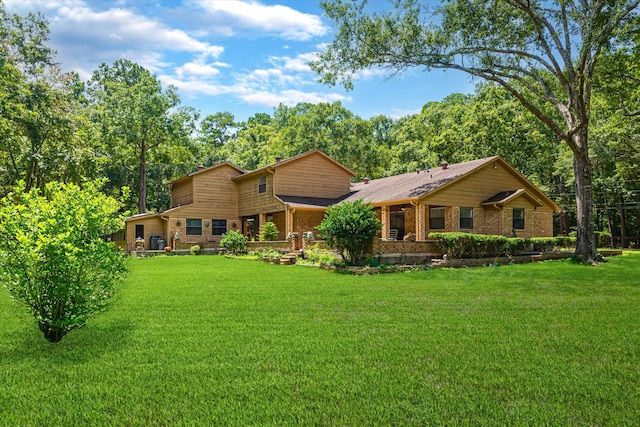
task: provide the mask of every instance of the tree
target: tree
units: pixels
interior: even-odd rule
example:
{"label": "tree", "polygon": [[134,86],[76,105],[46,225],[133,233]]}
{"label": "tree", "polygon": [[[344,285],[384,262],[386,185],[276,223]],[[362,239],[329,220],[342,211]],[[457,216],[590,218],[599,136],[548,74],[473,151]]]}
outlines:
{"label": "tree", "polygon": [[41,188],[49,181],[58,180],[69,182],[80,182],[83,175],[92,175],[95,156],[79,130],[81,118],[80,99],[81,85],[75,73],[62,73],[55,60],[55,52],[46,45],[48,37],[48,25],[42,16],[30,14],[24,17],[7,13],[0,3],[0,36],[3,41],[0,51],[0,119],[0,181],[3,193],[13,187],[18,181],[23,180],[27,191],[34,187]]}
{"label": "tree", "polygon": [[621,33],[638,27],[637,9],[640,0],[599,1],[479,0],[446,0],[432,11],[428,9],[427,2],[409,0],[395,3],[395,11],[370,12],[366,8],[367,1],[330,0],[322,4],[326,14],[338,27],[336,38],[312,65],[326,83],[333,84],[340,81],[348,88],[352,87],[357,71],[377,65],[396,72],[415,67],[458,70],[502,86],[538,119],[551,129],[555,136],[566,143],[573,153],[578,229],[576,252],[586,261],[595,262],[597,257],[593,226],[592,168],[589,153],[588,137],[593,73],[602,49],[616,40]]}
{"label": "tree", "polygon": [[119,161],[121,167],[127,171],[137,170],[138,212],[143,213],[147,211],[147,171],[150,154],[154,153],[159,147],[183,141],[189,137],[192,116],[183,110],[175,111],[180,102],[176,87],[171,86],[164,91],[159,80],[147,70],[139,65],[127,60],[117,60],[111,67],[103,63],[94,74],[88,86],[88,92],[94,110],[93,119],[98,126],[105,145],[104,153],[113,162]]}
{"label": "tree", "polygon": [[273,241],[277,240],[279,235],[279,231],[277,227],[273,222],[269,221],[269,222],[264,223],[260,230],[259,237],[260,241]]}
{"label": "tree", "polygon": [[353,202],[345,202],[331,206],[327,209],[325,217],[317,228],[322,238],[326,240],[329,246],[337,249],[346,261],[358,266],[364,261],[368,245],[381,229],[381,225],[370,203],[364,203],[360,199]]}
{"label": "tree", "polygon": [[122,229],[124,225],[123,216],[117,214],[121,204],[113,198],[106,196],[99,191],[100,182],[86,183],[83,189],[74,184],[47,183],[42,196],[36,189],[26,192],[25,183],[21,182],[13,193],[1,200],[0,208],[0,278],[11,294],[13,298],[26,304],[38,322],[40,329],[49,342],[58,342],[71,330],[83,326],[91,315],[103,309],[114,290],[115,285],[125,271],[124,260],[113,243],[106,240],[105,236]]}

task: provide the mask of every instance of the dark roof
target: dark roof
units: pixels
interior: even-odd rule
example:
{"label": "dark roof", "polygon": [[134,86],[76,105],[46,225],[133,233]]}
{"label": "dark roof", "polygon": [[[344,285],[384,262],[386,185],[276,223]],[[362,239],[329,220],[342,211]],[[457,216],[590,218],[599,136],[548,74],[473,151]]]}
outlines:
{"label": "dark roof", "polygon": [[352,194],[343,200],[352,201],[362,199],[366,202],[375,203],[380,203],[388,201],[416,199],[455,180],[498,158],[498,156],[449,165],[445,170],[441,167],[372,180],[367,183],[362,182],[351,185]]}
{"label": "dark roof", "polygon": [[291,196],[277,195],[277,197],[285,203],[293,207],[308,208],[327,208],[327,207],[338,203],[342,201],[351,194],[338,198],[327,198],[307,197]]}
{"label": "dark roof", "polygon": [[498,203],[506,201],[511,195],[515,194],[518,190],[508,190],[510,191],[505,191],[498,193],[497,194],[482,202],[480,203]]}

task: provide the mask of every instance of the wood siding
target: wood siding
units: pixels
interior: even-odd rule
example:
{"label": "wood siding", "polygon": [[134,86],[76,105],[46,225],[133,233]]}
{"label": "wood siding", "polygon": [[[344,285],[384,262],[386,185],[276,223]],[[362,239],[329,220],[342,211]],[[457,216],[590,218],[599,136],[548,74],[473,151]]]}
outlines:
{"label": "wood siding", "polygon": [[326,198],[337,198],[350,192],[350,174],[345,170],[319,153],[316,153],[276,167],[275,172],[276,185],[275,194],[281,195]]}
{"label": "wood siding", "polygon": [[171,208],[183,205],[188,204],[193,202],[193,183],[192,178],[179,183],[172,185],[171,190]]}
{"label": "wood siding", "polygon": [[249,179],[237,182],[238,200],[238,213],[240,217],[252,216],[261,213],[284,211],[284,204],[274,196],[273,177],[272,173],[266,173],[266,192],[262,193],[258,193],[258,188],[259,180],[261,175],[257,175]]}
{"label": "wood siding", "polygon": [[446,206],[479,207],[481,202],[488,199],[500,192],[510,190],[514,190],[522,188],[531,188],[531,186],[519,179],[507,170],[497,163],[497,169],[492,168],[493,163],[487,165],[467,176],[421,199],[421,202],[433,206]]}
{"label": "wood siding", "polygon": [[145,250],[150,250],[150,240],[151,236],[159,236],[166,241],[166,222],[159,216],[154,216],[150,217],[131,220],[126,222],[127,250],[131,251],[135,250],[136,232],[136,225],[144,225],[144,239],[145,241],[144,246]]}

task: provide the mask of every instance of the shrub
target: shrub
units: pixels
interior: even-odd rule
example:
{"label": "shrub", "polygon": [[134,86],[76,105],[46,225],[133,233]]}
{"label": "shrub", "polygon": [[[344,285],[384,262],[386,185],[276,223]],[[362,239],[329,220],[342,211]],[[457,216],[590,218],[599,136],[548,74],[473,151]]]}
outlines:
{"label": "shrub", "polygon": [[260,241],[274,241],[278,239],[279,234],[279,230],[273,222],[266,222],[262,227],[260,231]]}
{"label": "shrub", "polygon": [[190,251],[191,255],[197,255],[201,253],[201,248],[199,245],[195,245],[190,247]]}
{"label": "shrub", "polygon": [[370,203],[364,203],[361,199],[353,202],[345,202],[329,207],[322,222],[317,228],[329,246],[337,249],[346,262],[359,266],[365,259],[365,254],[369,245],[380,229],[381,225]]}
{"label": "shrub", "polygon": [[595,236],[598,248],[599,247],[610,247],[612,246],[611,241],[611,234],[607,231],[595,231]]}
{"label": "shrub", "polygon": [[444,233],[430,233],[429,237],[438,240],[439,249],[450,258],[474,258],[506,256],[516,255],[524,251],[528,244],[528,240],[521,238],[510,238],[499,235],[486,235],[457,232],[446,232]]}
{"label": "shrub", "polygon": [[235,254],[238,253],[242,253],[246,252],[248,238],[238,231],[230,230],[222,235],[220,245]]}
{"label": "shrub", "polygon": [[102,182],[85,183],[83,189],[73,184],[50,183],[46,186],[42,196],[36,189],[25,193],[25,186],[21,182],[14,191],[1,201],[0,210],[0,278],[14,299],[24,302],[30,309],[46,339],[51,342],[59,342],[69,331],[84,325],[90,316],[102,310],[113,293],[115,285],[125,272],[125,262],[114,243],[105,240],[104,236],[120,230],[124,227],[124,217],[118,214],[121,204],[116,200],[101,193],[99,189]]}

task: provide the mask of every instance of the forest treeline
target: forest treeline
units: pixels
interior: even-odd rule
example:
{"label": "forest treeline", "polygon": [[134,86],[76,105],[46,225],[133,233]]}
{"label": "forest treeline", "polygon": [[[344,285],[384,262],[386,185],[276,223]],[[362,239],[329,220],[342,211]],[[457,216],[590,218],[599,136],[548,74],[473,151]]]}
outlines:
{"label": "forest treeline", "polygon": [[[176,87],[164,87],[154,74],[134,62],[123,59],[99,67],[88,81],[82,81],[76,73],[62,72],[54,52],[48,45],[48,24],[41,15],[12,15],[0,7],[1,18],[0,73],[0,197],[9,192],[21,180],[27,189],[42,188],[51,181],[80,183],[98,178],[108,179],[105,192],[118,196],[124,186],[132,189],[127,205],[132,213],[167,209],[170,199],[169,181],[204,166],[227,160],[248,171],[274,162],[276,156],[288,157],[317,148],[357,173],[357,179],[387,176],[437,166],[443,161],[453,163],[499,154],[559,203],[567,213],[558,217],[558,232],[570,231],[574,206],[572,154],[567,146],[556,140],[551,132],[498,85],[479,84],[473,94],[453,94],[440,101],[426,103],[420,112],[399,119],[382,115],[362,119],[340,103],[280,105],[270,114],[260,113],[240,122],[230,112],[203,113],[182,104]],[[636,239],[640,232],[640,96],[640,36],[627,47],[612,49],[601,58],[594,88],[590,127],[597,229],[609,231],[614,236]]]}

